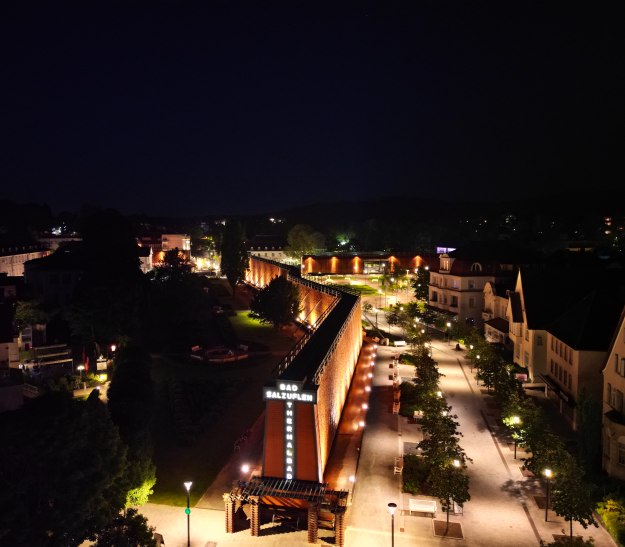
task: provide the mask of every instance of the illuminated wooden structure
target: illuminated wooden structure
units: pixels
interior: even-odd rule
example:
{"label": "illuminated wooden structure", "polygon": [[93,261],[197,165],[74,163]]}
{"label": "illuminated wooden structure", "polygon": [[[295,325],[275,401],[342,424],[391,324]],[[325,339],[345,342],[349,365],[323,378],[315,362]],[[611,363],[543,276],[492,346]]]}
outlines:
{"label": "illuminated wooden structure", "polygon": [[302,256],[301,268],[303,274],[325,274],[356,275],[372,273],[390,273],[410,271],[425,265],[424,257],[412,253],[400,252],[392,253],[370,252],[368,253],[339,253],[335,254],[327,253]]}
{"label": "illuminated wooden structure", "polygon": [[301,278],[299,269],[251,256],[249,271],[245,280],[261,288],[277,275],[285,276],[299,287],[304,309],[303,315],[310,330],[293,351],[285,357],[276,370],[276,378],[264,387],[263,395],[266,405],[262,476],[247,483],[241,483],[224,497],[226,508],[226,531],[233,532],[233,515],[240,504],[251,504],[250,528],[253,536],[260,533],[259,506],[284,507],[307,512],[308,540],[312,543],[316,543],[319,518],[324,512],[332,515],[336,545],[343,545],[345,512],[347,504],[347,492],[331,490],[322,480],[362,344],[361,305],[359,294],[328,287]]}

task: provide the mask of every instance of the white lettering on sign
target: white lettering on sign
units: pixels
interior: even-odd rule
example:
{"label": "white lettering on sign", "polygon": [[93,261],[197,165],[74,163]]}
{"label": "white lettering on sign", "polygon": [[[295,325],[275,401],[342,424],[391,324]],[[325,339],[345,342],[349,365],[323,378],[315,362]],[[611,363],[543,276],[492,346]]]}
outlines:
{"label": "white lettering on sign", "polygon": [[270,389],[265,389],[265,400],[277,400],[292,401],[314,403],[316,398],[311,394],[307,393],[296,393],[284,391],[274,391]]}
{"label": "white lettering on sign", "polygon": [[263,398],[267,401],[280,401],[284,403],[284,449],[283,453],[284,461],[285,478],[289,480],[294,478],[297,459],[295,439],[297,423],[297,419],[294,403],[317,404],[317,392],[315,386],[311,386],[313,389],[304,389],[304,382],[288,381],[277,381],[274,386],[268,386],[263,389]]}

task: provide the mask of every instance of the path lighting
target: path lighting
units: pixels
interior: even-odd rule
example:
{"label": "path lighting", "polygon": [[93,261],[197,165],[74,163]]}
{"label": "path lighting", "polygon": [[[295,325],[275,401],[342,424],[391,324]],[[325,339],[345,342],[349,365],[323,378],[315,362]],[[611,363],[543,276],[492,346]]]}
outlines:
{"label": "path lighting", "polygon": [[450,332],[451,324],[450,322],[446,322],[446,328],[447,328],[446,332],[446,336],[448,343],[451,341],[451,334]]}
{"label": "path lighting", "polygon": [[243,464],[241,467],[241,471],[244,475],[245,474],[249,473],[250,469],[250,465],[248,464]]}
{"label": "path lighting", "polygon": [[354,483],[356,479],[354,475],[350,475],[348,479],[350,483]]}
{"label": "path lighting", "polygon": [[187,506],[185,512],[187,516],[187,541],[188,539],[187,547],[190,547],[190,511],[191,513],[190,506],[190,490],[192,485],[192,481],[188,481],[183,483],[187,492]]}
{"label": "path lighting", "polygon": [[442,391],[437,391],[436,394],[439,398],[442,398]]}
{"label": "path lighting", "polygon": [[545,522],[549,521],[548,520],[548,510],[550,502],[550,479],[552,478],[553,474],[552,470],[548,468],[544,469],[543,473],[547,480],[546,496],[545,517]]}
{"label": "path lighting", "polygon": [[362,409],[367,410],[368,408],[368,404],[366,403],[362,403],[362,406],[361,404]]}
{"label": "path lighting", "polygon": [[373,373],[369,372],[367,376],[369,377],[367,378],[371,378],[373,377]]}
{"label": "path lighting", "polygon": [[459,468],[460,468],[461,464],[460,460],[458,459],[454,459],[453,462],[452,461],[454,467]]}
{"label": "path lighting", "polygon": [[364,428],[365,427],[365,423],[362,419],[358,424],[360,428]]}
{"label": "path lighting", "polygon": [[394,515],[397,508],[397,504],[392,502],[388,504],[388,510],[391,516],[391,546],[394,547]]}
{"label": "path lighting", "polygon": [[371,391],[371,387],[369,386],[365,386],[365,390],[366,392],[370,392]]}
{"label": "path lighting", "polygon": [[474,345],[472,344],[470,344],[470,350],[473,350],[474,349]]}
{"label": "path lighting", "polygon": [[83,376],[83,372],[85,368],[85,366],[83,365],[78,365],[76,369],[80,371],[80,376],[82,382]]}

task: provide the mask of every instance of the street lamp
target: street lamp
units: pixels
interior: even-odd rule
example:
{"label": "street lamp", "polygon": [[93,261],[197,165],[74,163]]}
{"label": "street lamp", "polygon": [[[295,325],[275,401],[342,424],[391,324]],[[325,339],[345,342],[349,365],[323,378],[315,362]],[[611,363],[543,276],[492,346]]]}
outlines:
{"label": "street lamp", "polygon": [[451,331],[450,333],[451,324],[450,322],[446,322],[446,337],[449,344],[451,340]]}
{"label": "street lamp", "polygon": [[79,365],[75,368],[80,371],[80,376],[81,382],[83,379],[83,371],[85,368],[85,366],[83,365]]}
{"label": "street lamp", "polygon": [[[513,427],[518,426],[521,422],[521,420],[519,416],[514,416],[513,415],[512,420]],[[514,433],[514,459],[516,459],[517,455],[517,435],[518,434]]]}
{"label": "street lamp", "polygon": [[550,480],[553,475],[552,469],[546,468],[543,472],[547,480],[546,498],[545,515],[545,522],[549,521],[548,520],[548,511],[550,500]]}
{"label": "street lamp", "polygon": [[183,482],[187,492],[187,506],[185,510],[187,517],[187,536],[188,540],[187,547],[190,547],[190,511],[191,513],[190,506],[190,489],[192,485],[192,481]]}
{"label": "street lamp", "polygon": [[397,504],[392,502],[388,504],[388,510],[391,516],[391,547],[394,547],[394,515],[397,508]]}

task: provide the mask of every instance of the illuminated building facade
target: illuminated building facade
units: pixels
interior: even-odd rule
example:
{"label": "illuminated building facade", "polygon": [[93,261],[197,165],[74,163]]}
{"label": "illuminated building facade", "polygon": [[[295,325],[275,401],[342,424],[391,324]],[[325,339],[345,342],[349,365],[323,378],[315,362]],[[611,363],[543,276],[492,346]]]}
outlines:
{"label": "illuminated building facade", "polygon": [[232,531],[232,517],[238,504],[249,503],[252,509],[251,535],[260,535],[259,505],[293,507],[308,511],[309,542],[316,542],[318,514],[325,509],[335,514],[335,540],[337,545],[343,545],[345,511],[348,492],[335,490],[323,480],[325,470],[362,345],[362,335],[360,297],[354,293],[324,286],[301,278],[298,268],[252,257],[246,279],[251,284],[261,287],[266,285],[277,275],[285,276],[299,287],[302,297],[302,319],[309,327],[309,331],[297,346],[279,363],[277,379],[267,384],[262,391],[266,406],[262,476],[240,486],[224,497],[226,508],[226,531]]}

